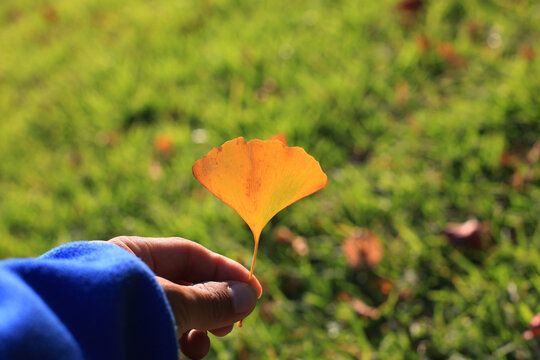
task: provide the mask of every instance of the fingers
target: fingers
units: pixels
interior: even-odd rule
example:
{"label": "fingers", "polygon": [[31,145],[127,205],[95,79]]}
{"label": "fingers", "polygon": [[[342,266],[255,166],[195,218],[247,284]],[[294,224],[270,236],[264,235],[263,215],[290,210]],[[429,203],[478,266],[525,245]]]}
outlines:
{"label": "fingers", "polygon": [[233,330],[234,326],[235,325],[231,325],[223,327],[216,329],[210,330],[210,331],[213,335],[221,337],[225,336],[231,332]]}
{"label": "fingers", "polygon": [[[122,236],[109,240],[114,244],[124,247],[139,257],[153,270],[156,275],[178,283],[182,281],[187,281],[193,283],[199,283],[209,281],[238,281],[248,283],[249,271],[239,263],[221,255],[217,254],[194,242],[180,238],[149,238]],[[262,293],[262,288],[255,276],[249,282],[256,292],[259,298]]]}
{"label": "fingers", "polygon": [[183,334],[180,339],[180,346],[183,353],[191,359],[196,360],[203,359],[208,353],[210,349],[210,341],[205,331],[196,330],[192,330]]}
{"label": "fingers", "polygon": [[[186,332],[181,336],[180,341],[180,345],[182,352],[192,360],[196,360],[203,359],[208,353],[210,349],[210,340],[205,331],[197,330],[191,330]],[[224,336],[229,333],[233,329],[233,325],[227,327],[211,331],[214,335],[219,336]]]}
{"label": "fingers", "polygon": [[249,271],[237,262],[215,253],[194,242],[180,238],[148,238],[120,236],[109,241],[131,252],[138,257],[150,267],[164,290],[174,314],[182,350],[190,359],[201,359],[209,352],[210,341],[206,333],[207,329],[217,336],[226,336],[233,328],[234,323],[246,317],[254,308],[258,298],[262,293],[262,288],[258,280],[253,276],[249,281]]}
{"label": "fingers", "polygon": [[247,316],[255,307],[257,300],[257,294],[251,286],[242,282],[209,282],[186,286],[178,285],[159,277],[158,280],[165,291],[174,315],[179,334],[182,334],[190,329],[205,330],[217,329],[218,333],[226,334],[224,329]]}

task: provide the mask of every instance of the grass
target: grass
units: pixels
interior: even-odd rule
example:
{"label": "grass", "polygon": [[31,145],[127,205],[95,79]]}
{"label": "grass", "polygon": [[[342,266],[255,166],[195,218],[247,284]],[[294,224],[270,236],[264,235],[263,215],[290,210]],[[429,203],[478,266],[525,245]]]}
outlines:
{"label": "grass", "polygon": [[[540,6],[533,1],[428,1],[417,12],[400,10],[396,1],[271,1],[109,0],[51,1],[11,0],[0,3],[0,257],[35,256],[60,243],[83,239],[106,239],[122,234],[186,237],[250,266],[252,237],[235,212],[207,192],[191,175],[191,165],[212,148],[234,137],[269,138],[278,133],[286,134],[289,145],[301,146],[318,159],[330,178],[326,189],[284,210],[264,229],[255,272],[266,289],[257,309],[234,334],[213,341],[212,358],[310,359],[314,358],[431,359],[496,358],[523,359],[540,357],[540,341],[520,338],[533,314],[540,312],[540,168],[532,149],[540,137],[540,77],[539,48]],[[352,227],[370,228],[380,239],[385,253],[379,266],[359,270],[348,267],[340,245]],[[441,233],[447,224],[475,218],[490,224],[492,245],[480,251],[456,249]],[[310,251],[306,257],[273,239],[280,226],[306,238]],[[347,295],[378,309],[380,317],[372,319],[356,314]],[[162,135],[172,142],[171,154],[157,152],[154,141]],[[382,293],[374,284],[384,279],[393,285],[390,293]]]}

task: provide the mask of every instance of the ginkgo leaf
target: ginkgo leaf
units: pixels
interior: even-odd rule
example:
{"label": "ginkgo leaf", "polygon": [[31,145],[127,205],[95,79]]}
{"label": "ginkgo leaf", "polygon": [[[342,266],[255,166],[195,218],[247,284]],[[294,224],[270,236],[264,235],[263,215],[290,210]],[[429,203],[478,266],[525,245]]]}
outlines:
{"label": "ginkgo leaf", "polygon": [[232,208],[241,216],[251,229],[255,242],[255,248],[251,272],[252,274],[260,233],[269,220],[281,210],[300,199],[309,195],[323,188],[327,182],[327,177],[316,160],[299,147],[288,147],[278,140],[253,140],[246,142],[243,137],[239,137],[211,150],[208,154],[194,164],[193,171],[195,178],[216,196]]}

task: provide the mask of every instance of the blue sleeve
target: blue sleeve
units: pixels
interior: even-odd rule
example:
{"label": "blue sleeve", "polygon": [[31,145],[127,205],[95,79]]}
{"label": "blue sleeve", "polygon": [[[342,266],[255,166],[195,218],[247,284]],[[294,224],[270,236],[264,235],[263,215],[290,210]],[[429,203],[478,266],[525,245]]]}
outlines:
{"label": "blue sleeve", "polygon": [[77,242],[61,246],[35,259],[16,259],[0,261],[0,359],[26,360],[65,359],[105,360],[134,359],[178,359],[178,346],[172,313],[163,291],[149,268],[139,259],[129,252],[115,245],[104,242]]}

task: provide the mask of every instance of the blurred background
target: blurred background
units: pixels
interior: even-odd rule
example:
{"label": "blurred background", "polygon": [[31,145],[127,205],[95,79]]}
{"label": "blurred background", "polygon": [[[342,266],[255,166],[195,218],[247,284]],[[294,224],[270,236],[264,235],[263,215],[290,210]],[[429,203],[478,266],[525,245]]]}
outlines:
{"label": "blurred background", "polygon": [[264,285],[264,293],[255,312],[227,338],[212,338],[214,359],[526,359],[540,357],[539,328],[522,336],[540,305],[540,46],[540,2],[523,0],[390,0],[368,1],[336,0],[276,1],[190,0],[2,0],[0,8],[0,258],[37,255],[61,243],[85,239],[108,239],[118,235],[183,236],[250,266],[253,237],[238,215],[201,186],[192,176],[191,166],[212,148],[238,136],[266,139],[279,135],[290,146],[301,146],[318,160],[329,177],[328,187],[280,212],[263,231],[255,273]]}

